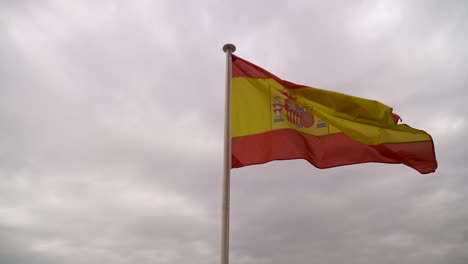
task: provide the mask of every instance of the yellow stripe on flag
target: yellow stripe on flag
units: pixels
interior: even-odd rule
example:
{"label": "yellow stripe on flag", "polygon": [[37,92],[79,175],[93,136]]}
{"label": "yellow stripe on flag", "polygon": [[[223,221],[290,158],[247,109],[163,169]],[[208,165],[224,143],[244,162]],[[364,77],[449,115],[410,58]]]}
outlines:
{"label": "yellow stripe on flag", "polygon": [[[272,78],[233,77],[232,83],[232,136],[237,137],[253,135],[281,129],[293,129],[309,135],[320,136],[343,132],[358,142],[370,145],[376,145],[388,143],[399,143],[428,141],[432,139],[426,132],[412,128],[406,125],[396,125],[391,117],[392,112],[391,108],[379,102],[325,90],[308,87],[293,89],[286,88]],[[298,111],[311,113],[298,115]]]}

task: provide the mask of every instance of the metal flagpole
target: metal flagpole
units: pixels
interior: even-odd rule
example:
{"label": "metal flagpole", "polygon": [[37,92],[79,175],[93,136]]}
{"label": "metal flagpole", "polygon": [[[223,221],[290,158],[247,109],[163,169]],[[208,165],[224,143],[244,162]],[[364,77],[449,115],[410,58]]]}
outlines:
{"label": "metal flagpole", "polygon": [[232,75],[232,54],[237,48],[232,44],[225,44],[222,49],[226,54],[226,81],[225,104],[225,122],[224,145],[224,164],[223,189],[222,212],[221,248],[221,264],[229,264],[229,222],[230,200],[230,182],[231,158],[231,93],[232,81],[231,83]]}

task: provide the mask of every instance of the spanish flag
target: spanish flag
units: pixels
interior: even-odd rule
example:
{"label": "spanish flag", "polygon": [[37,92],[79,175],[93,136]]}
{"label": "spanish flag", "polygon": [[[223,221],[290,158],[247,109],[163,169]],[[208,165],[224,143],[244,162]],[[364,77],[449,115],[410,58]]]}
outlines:
{"label": "spanish flag", "polygon": [[232,55],[232,121],[231,125],[232,141],[232,167],[236,168],[251,165],[264,163],[275,160],[305,159],[318,168],[324,168],[368,162],[393,163],[404,164],[424,174],[434,172],[437,165],[432,137],[427,133],[404,124],[397,124],[400,118],[392,112],[392,108],[379,102],[331,91],[295,84],[281,79],[267,71],[239,57]]}

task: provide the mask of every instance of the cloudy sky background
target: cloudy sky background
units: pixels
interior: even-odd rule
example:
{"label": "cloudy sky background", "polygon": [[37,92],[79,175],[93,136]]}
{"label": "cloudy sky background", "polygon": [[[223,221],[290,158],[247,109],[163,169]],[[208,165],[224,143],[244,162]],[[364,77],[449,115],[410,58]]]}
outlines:
{"label": "cloudy sky background", "polygon": [[231,191],[231,263],[249,264],[310,263],[379,263],[468,264],[468,165],[466,161],[468,60],[468,4],[463,1],[188,1],[2,1],[0,5],[0,262],[6,264],[29,263],[117,263],[219,263],[225,56],[221,49],[223,44],[231,42],[237,45],[236,54],[265,68],[287,80],[378,100],[394,107],[406,123],[429,132],[434,138],[439,167],[435,174],[423,175],[402,165],[366,164],[320,170],[301,160],[277,162],[233,170]]}

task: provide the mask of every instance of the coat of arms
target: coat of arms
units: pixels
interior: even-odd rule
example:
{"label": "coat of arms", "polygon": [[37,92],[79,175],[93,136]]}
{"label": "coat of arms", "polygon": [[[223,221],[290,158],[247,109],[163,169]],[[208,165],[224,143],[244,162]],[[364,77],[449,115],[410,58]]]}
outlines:
{"label": "coat of arms", "polygon": [[280,96],[274,96],[273,111],[275,114],[274,122],[280,122],[284,121],[283,116],[285,116],[288,121],[294,125],[299,128],[311,128],[314,124],[314,117],[311,113],[307,111],[307,108],[298,104],[296,96],[292,94],[285,90],[281,93],[287,97],[282,99]]}

